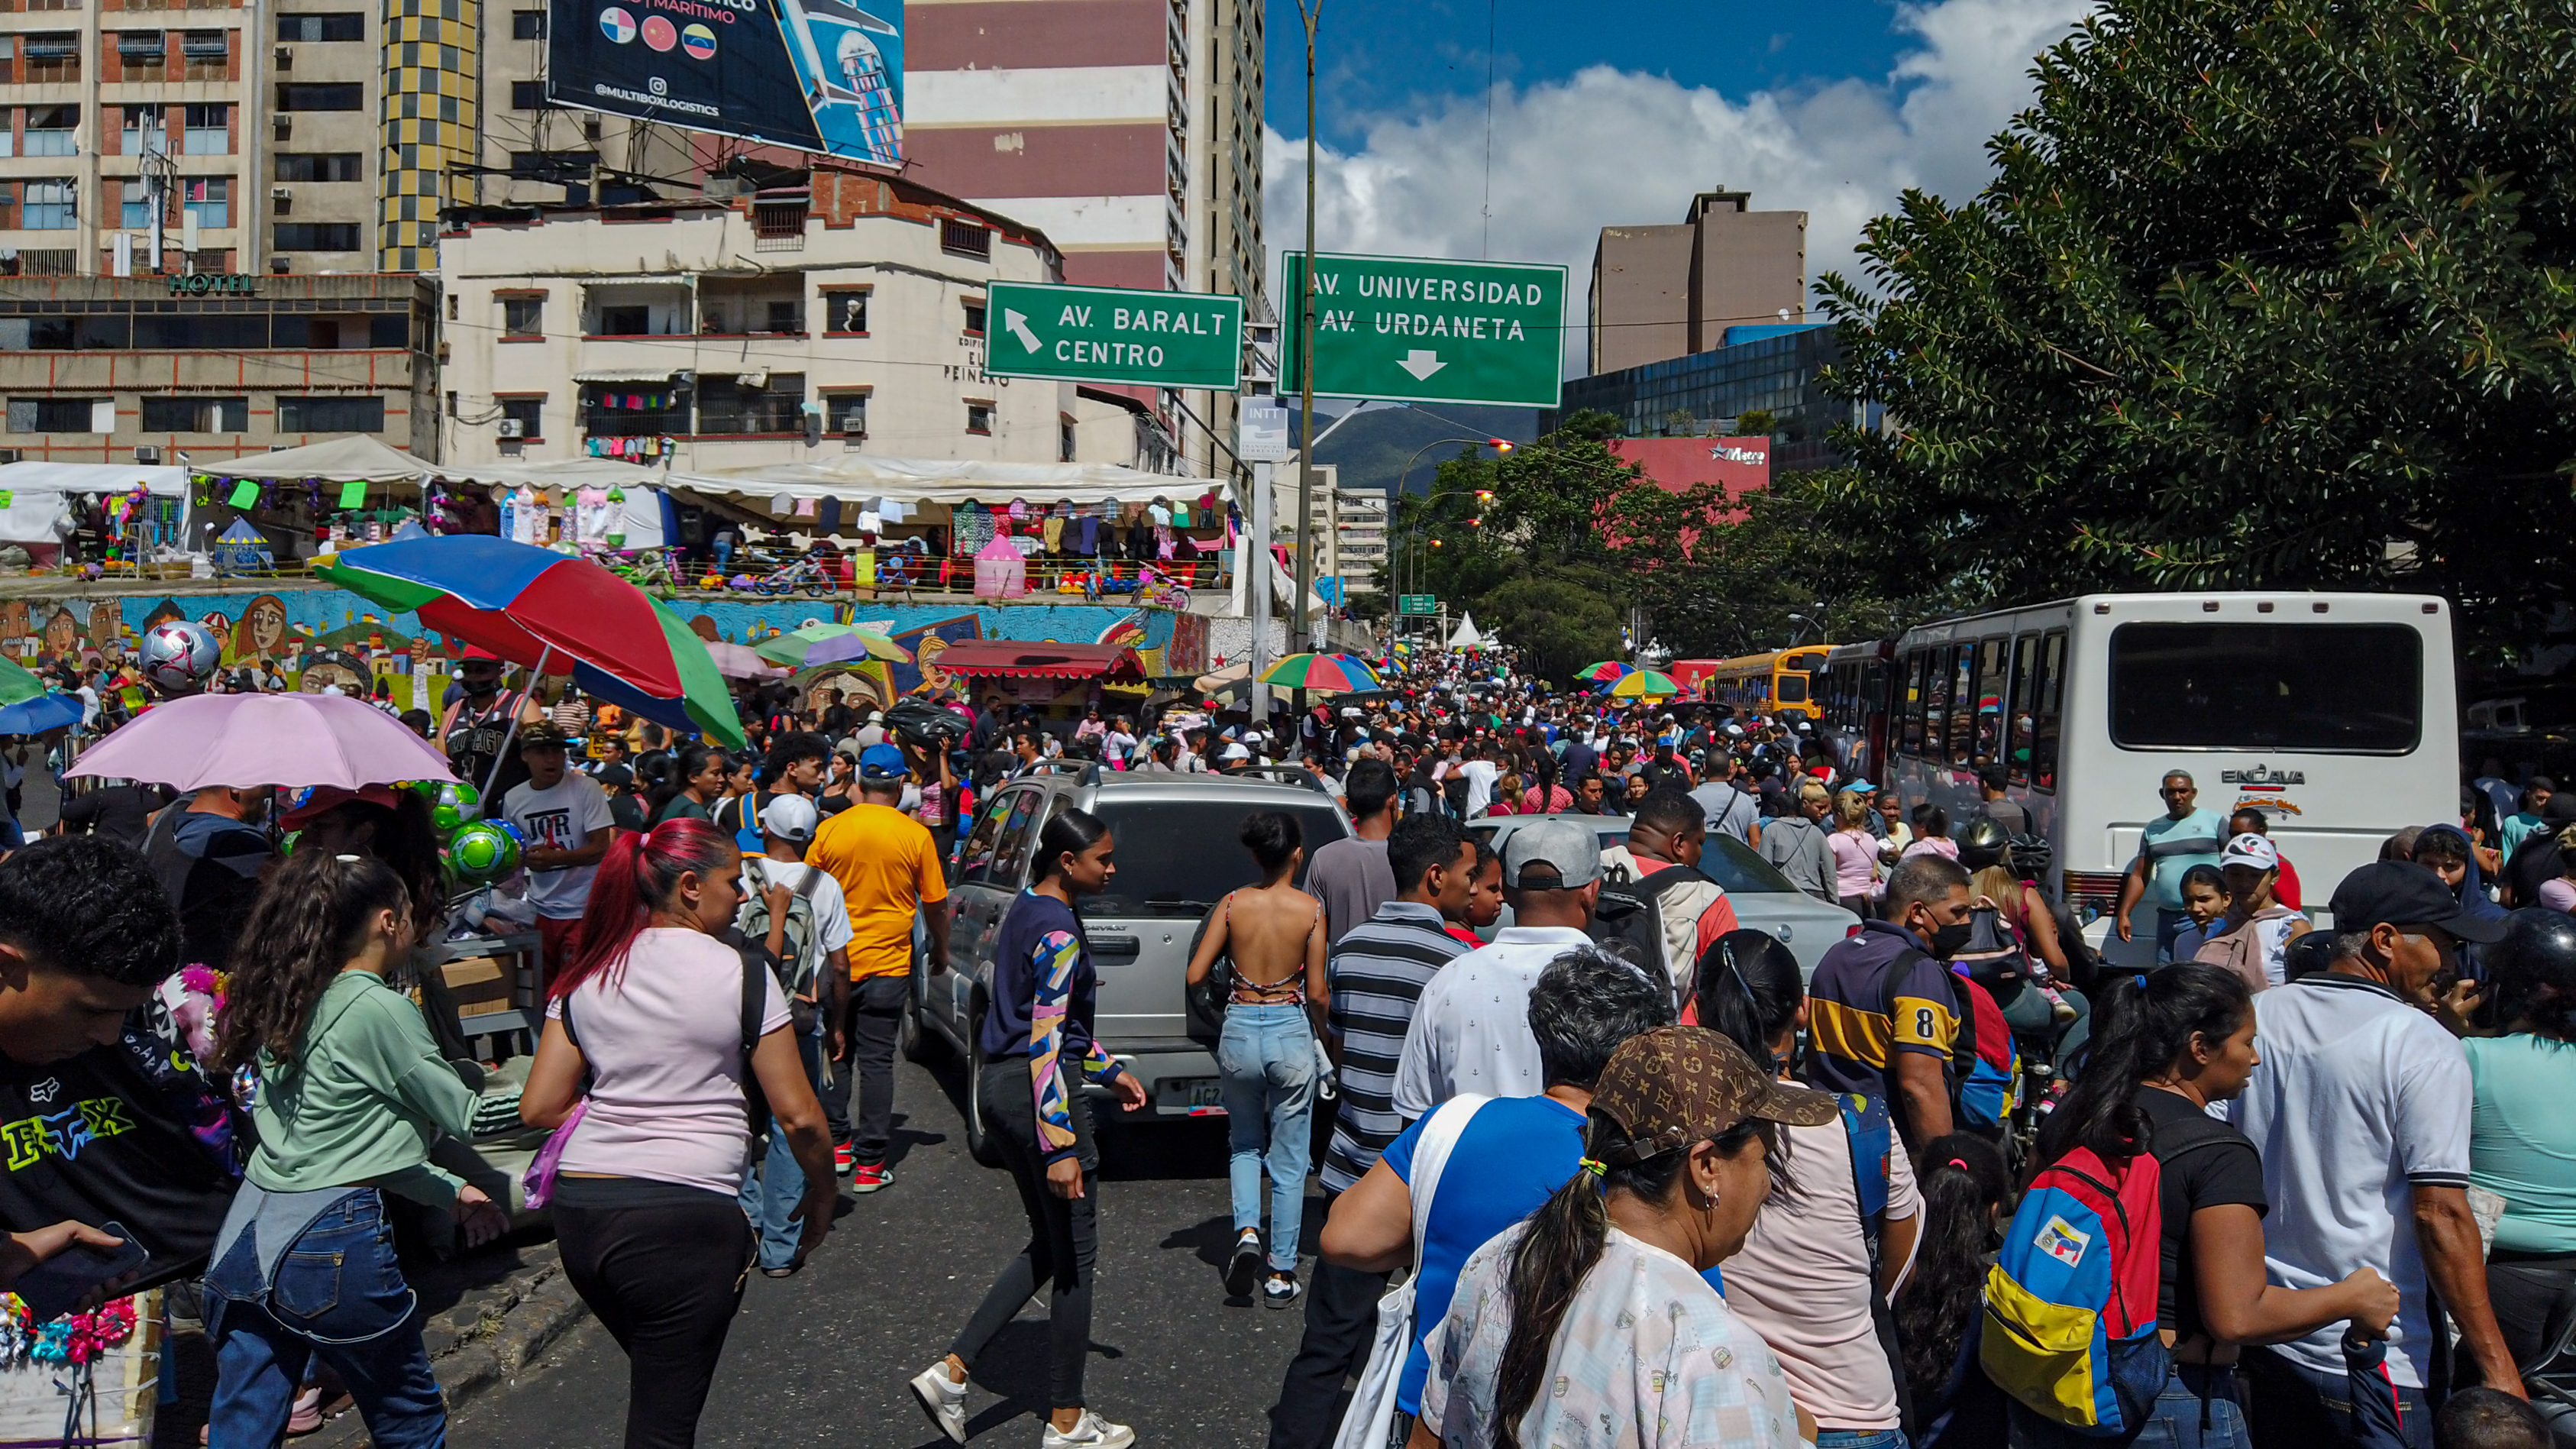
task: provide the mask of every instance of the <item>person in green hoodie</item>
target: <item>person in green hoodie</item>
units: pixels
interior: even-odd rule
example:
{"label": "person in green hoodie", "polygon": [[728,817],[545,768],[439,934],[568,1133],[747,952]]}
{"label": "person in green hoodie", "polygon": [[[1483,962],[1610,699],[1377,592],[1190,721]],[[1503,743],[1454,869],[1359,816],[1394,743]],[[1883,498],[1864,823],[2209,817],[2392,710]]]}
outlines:
{"label": "person in green hoodie", "polygon": [[247,1104],[259,1141],[215,1247],[208,1277],[208,1334],[217,1347],[218,1377],[208,1436],[213,1449],[261,1449],[279,1442],[306,1369],[316,1354],[341,1377],[382,1449],[443,1445],[447,1414],[424,1347],[415,1296],[398,1267],[383,1194],[392,1193],[451,1211],[470,1247],[507,1228],[501,1206],[428,1160],[435,1138],[468,1132],[476,1093],[441,1054],[418,1008],[384,978],[416,942],[413,894],[398,874],[373,858],[311,850],[297,853],[266,882],[245,926],[219,1028],[216,1065]]}

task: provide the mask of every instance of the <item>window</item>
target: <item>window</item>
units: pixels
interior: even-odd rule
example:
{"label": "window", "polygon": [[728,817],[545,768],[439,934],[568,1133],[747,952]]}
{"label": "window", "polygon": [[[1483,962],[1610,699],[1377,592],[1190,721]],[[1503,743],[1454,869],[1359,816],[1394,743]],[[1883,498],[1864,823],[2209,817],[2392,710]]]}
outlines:
{"label": "window", "polygon": [[76,182],[68,178],[30,180],[25,182],[20,227],[29,230],[68,230],[76,228],[78,217]]}
{"label": "window", "polygon": [[865,335],[868,331],[868,310],[870,293],[864,290],[823,293],[823,301],[826,317],[826,332],[835,335]]}
{"label": "window", "polygon": [[289,42],[339,42],[365,40],[365,23],[363,12],[333,12],[278,16],[277,40]]}
{"label": "window", "polygon": [[225,103],[186,104],[183,115],[183,155],[229,155],[231,148],[230,125],[231,107]]}
{"label": "window", "polygon": [[231,226],[230,201],[230,178],[209,178],[187,177],[181,180],[183,214],[194,216],[200,228],[222,228]]}
{"label": "window", "polygon": [[242,397],[212,398],[145,396],[141,401],[141,427],[144,432],[237,433],[247,432],[247,399]]}
{"label": "window", "polygon": [[1946,651],[1950,676],[1948,700],[1948,758],[1954,766],[1967,766],[1971,759],[1975,718],[1975,697],[1974,666],[1976,645],[1958,644]]}
{"label": "window", "polygon": [[864,435],[867,423],[868,392],[826,392],[822,399],[826,412],[826,431],[846,436],[852,434]]}
{"label": "window", "polygon": [[29,82],[58,82],[78,80],[80,76],[80,47],[78,34],[74,32],[23,33],[20,38],[20,53],[26,61],[25,80]]}
{"label": "window", "polygon": [[539,40],[544,38],[546,25],[546,11],[529,9],[513,11],[512,20],[512,38],[522,40]]}
{"label": "window", "polygon": [[803,427],[802,407],[806,381],[802,374],[772,373],[759,388],[717,377],[705,381],[700,390],[697,432],[701,435],[779,434],[800,432]]}
{"label": "window", "polygon": [[590,436],[641,437],[690,432],[687,395],[666,381],[628,384],[585,384],[581,394],[582,424]]}
{"label": "window", "polygon": [[378,396],[314,397],[279,396],[276,400],[276,428],[280,433],[379,433],[384,429],[384,400]]}
{"label": "window", "polygon": [[271,317],[264,313],[218,314],[145,314],[134,319],[134,347],[161,350],[218,350],[239,351],[271,347]]}
{"label": "window", "polygon": [[362,83],[282,83],[278,85],[277,110],[290,112],[356,112],[364,109],[364,87]]}
{"label": "window", "polygon": [[80,109],[77,105],[32,106],[26,110],[24,155],[32,157],[53,156],[71,156],[77,154],[76,137]]}
{"label": "window", "polygon": [[978,339],[986,334],[987,305],[984,299],[970,299],[963,302],[963,331],[965,336]]}
{"label": "window", "polygon": [[543,432],[544,395],[504,397],[496,400],[500,409],[502,420],[516,422],[519,426],[521,441],[541,441]]}
{"label": "window", "polygon": [[1977,644],[1977,677],[1973,696],[1975,709],[1973,764],[1981,768],[2000,761],[2007,685],[2006,663],[2009,640],[1997,637]]}
{"label": "window", "polygon": [[147,182],[135,179],[116,183],[120,189],[120,205],[119,226],[128,230],[146,229],[151,225],[153,210]]}
{"label": "window", "polygon": [[1059,462],[1069,463],[1076,462],[1076,423],[1071,417],[1059,415]]}
{"label": "window", "polygon": [[2422,724],[2421,638],[2413,628],[2398,624],[2266,624],[2138,623],[2118,627],[2110,641],[2110,723],[2113,742],[2126,749],[2191,748],[2403,755],[2417,748]]}
{"label": "window", "polygon": [[941,249],[952,254],[980,259],[989,259],[991,252],[992,232],[987,228],[952,218],[943,218],[941,225]]}
{"label": "window", "polygon": [[[1224,860],[1205,847],[1211,833],[1240,827],[1244,812],[1240,804],[1209,800],[1114,804],[1105,801],[1095,808],[1116,838],[1118,868],[1105,894],[1086,903],[1103,915],[1199,918],[1228,891],[1258,882],[1258,867],[1247,852],[1237,851]],[[1350,834],[1328,799],[1308,797],[1313,802],[1281,805],[1301,828],[1309,851]]]}
{"label": "window", "polygon": [[803,331],[801,302],[793,300],[772,300],[767,302],[764,331],[773,334],[799,334]]}
{"label": "window", "polygon": [[1922,757],[1936,760],[1945,758],[1943,747],[1947,722],[1949,674],[1947,648],[1934,648],[1923,652],[1917,657],[1919,702],[1915,707],[1920,717],[1919,729],[1909,722],[1909,733]]}
{"label": "window", "polygon": [[324,182],[355,181],[361,179],[362,159],[360,153],[280,153],[275,156],[275,179],[280,182]]}
{"label": "window", "polygon": [[229,68],[229,32],[218,30],[184,32],[182,39],[182,52],[186,79],[224,79]]}
{"label": "window", "polygon": [[644,305],[601,306],[596,336],[640,336],[651,335],[651,309]]}
{"label": "window", "polygon": [[276,223],[273,232],[273,247],[276,252],[355,252],[361,248],[361,226],[356,223]]}
{"label": "window", "polygon": [[2037,635],[2023,634],[2014,641],[2009,708],[2011,712],[2006,759],[2010,784],[2030,785],[2033,742],[2036,675],[2040,641]]}
{"label": "window", "polygon": [[2042,644],[2039,669],[2033,695],[2035,701],[2032,764],[2032,787],[2053,792],[2056,781],[2065,676],[2066,630],[2048,632]]}
{"label": "window", "polygon": [[510,173],[516,178],[559,183],[578,181],[587,177],[595,157],[591,152],[564,150],[528,150],[511,152]]}
{"label": "window", "polygon": [[966,405],[966,431],[971,434],[988,435],[992,434],[995,409],[993,403],[969,401]]}
{"label": "window", "polygon": [[1013,806],[1029,800],[1030,792],[1024,790],[1002,794],[982,813],[970,833],[959,856],[958,885],[987,880],[996,864],[1004,836],[1005,818]]}
{"label": "window", "polygon": [[[36,398],[11,398],[8,403],[7,430],[12,433],[78,433],[113,431],[113,410],[97,407],[106,399],[40,397]],[[100,412],[108,412],[108,428],[97,427]]]}
{"label": "window", "polygon": [[516,80],[511,83],[511,108],[520,111],[540,111],[550,109],[546,99],[544,82],[540,80]]}
{"label": "window", "polygon": [[500,299],[503,313],[502,334],[505,339],[533,339],[543,336],[542,317],[544,300],[543,296],[506,296]]}

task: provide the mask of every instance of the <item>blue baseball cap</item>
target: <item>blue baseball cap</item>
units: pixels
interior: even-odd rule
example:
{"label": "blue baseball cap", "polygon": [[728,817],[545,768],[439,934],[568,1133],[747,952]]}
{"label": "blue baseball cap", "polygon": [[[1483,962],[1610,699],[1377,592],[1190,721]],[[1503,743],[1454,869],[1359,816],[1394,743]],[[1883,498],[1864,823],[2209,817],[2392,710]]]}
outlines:
{"label": "blue baseball cap", "polygon": [[1879,787],[1868,781],[1863,779],[1854,781],[1842,787],[1843,790],[1853,793],[1874,793]]}
{"label": "blue baseball cap", "polygon": [[860,776],[864,779],[888,780],[908,777],[910,771],[903,753],[897,746],[887,743],[880,743],[869,747],[861,752],[859,763]]}

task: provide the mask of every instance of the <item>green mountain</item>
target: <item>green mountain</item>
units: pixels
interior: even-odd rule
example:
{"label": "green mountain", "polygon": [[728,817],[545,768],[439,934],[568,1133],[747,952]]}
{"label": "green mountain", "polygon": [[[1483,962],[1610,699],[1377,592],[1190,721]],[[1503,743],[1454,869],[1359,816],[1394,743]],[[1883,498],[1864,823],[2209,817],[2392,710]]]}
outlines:
{"label": "green mountain", "polygon": [[[1316,454],[1317,463],[1336,465],[1344,486],[1393,492],[1402,474],[1412,492],[1427,492],[1438,461],[1455,455],[1464,444],[1444,444],[1442,440],[1499,437],[1520,445],[1536,438],[1539,409],[1445,405],[1378,405],[1370,407],[1325,435],[1329,423],[1319,406],[1315,427],[1322,440]],[[1294,439],[1299,418],[1291,399],[1291,432]]]}

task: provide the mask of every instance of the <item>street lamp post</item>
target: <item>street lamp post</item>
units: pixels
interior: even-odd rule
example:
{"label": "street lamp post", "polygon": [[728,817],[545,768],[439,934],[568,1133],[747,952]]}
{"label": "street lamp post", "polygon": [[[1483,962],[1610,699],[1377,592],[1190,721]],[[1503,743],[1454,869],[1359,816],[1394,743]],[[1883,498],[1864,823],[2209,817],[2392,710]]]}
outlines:
{"label": "street lamp post", "polygon": [[[1493,448],[1499,456],[1509,455],[1516,446],[1508,440],[1497,437],[1477,438],[1454,437],[1432,440],[1417,449],[1400,472],[1398,486],[1394,495],[1399,504],[1405,498],[1410,470],[1424,453],[1435,447],[1453,444]],[[1390,602],[1390,636],[1394,633],[1400,617],[1395,611],[1400,607],[1401,592],[1397,591],[1395,599]],[[1425,496],[1420,506],[1426,510],[1436,499],[1456,493],[1455,489],[1444,491],[1435,489]]]}
{"label": "street lamp post", "polygon": [[1313,584],[1312,520],[1314,404],[1312,353],[1315,327],[1316,179],[1316,35],[1323,0],[1298,0],[1305,41],[1306,118],[1305,241],[1298,316],[1301,407],[1295,585],[1290,643],[1291,653],[1312,649],[1307,603]]}

